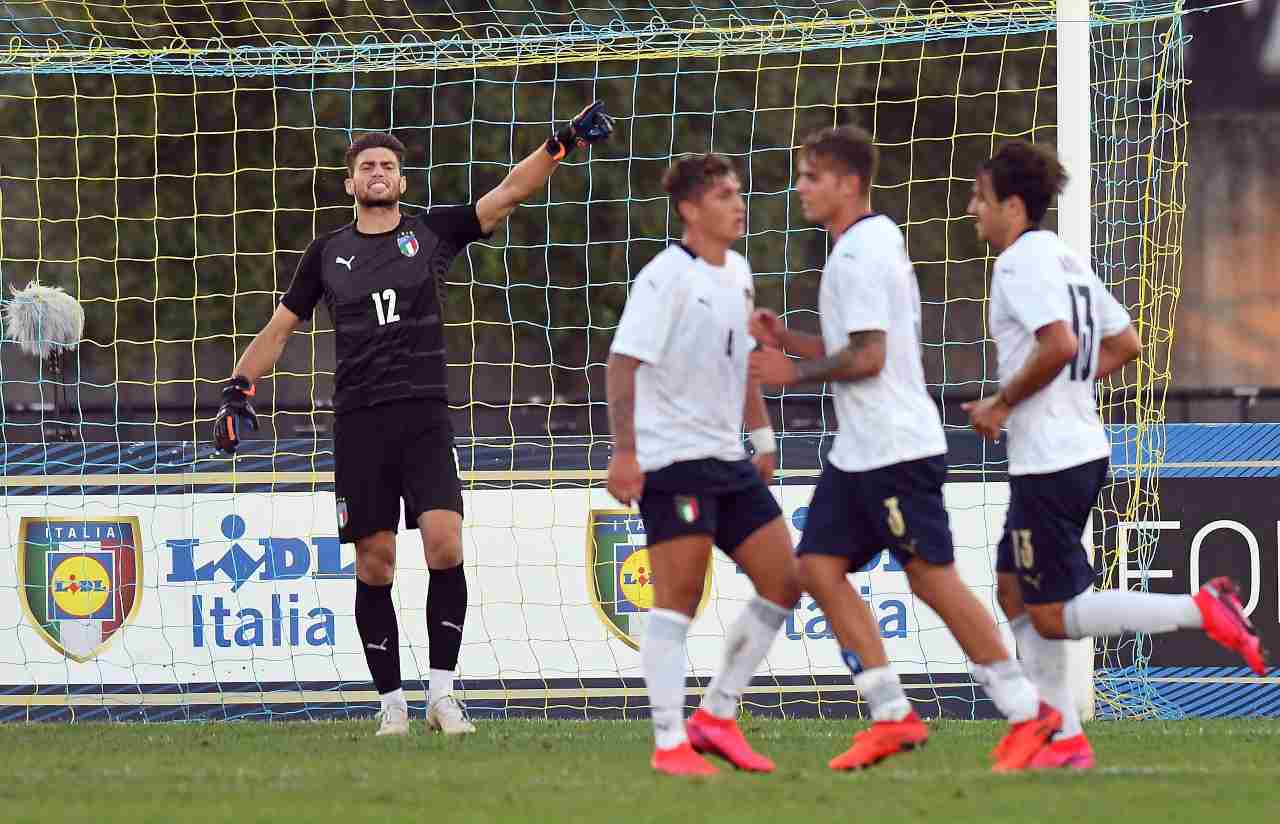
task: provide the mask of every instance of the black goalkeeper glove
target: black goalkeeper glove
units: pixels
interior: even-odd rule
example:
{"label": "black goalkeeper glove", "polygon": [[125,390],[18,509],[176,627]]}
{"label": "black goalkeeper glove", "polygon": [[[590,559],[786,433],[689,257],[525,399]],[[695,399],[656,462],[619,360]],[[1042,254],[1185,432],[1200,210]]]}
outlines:
{"label": "black goalkeeper glove", "polygon": [[214,441],[219,450],[234,455],[241,441],[240,436],[245,427],[256,432],[259,428],[256,414],[249,400],[256,393],[253,384],[244,376],[234,376],[222,391],[223,401],[215,421],[214,432]]}
{"label": "black goalkeeper glove", "polygon": [[576,148],[583,147],[608,139],[614,128],[614,120],[606,113],[604,100],[596,100],[585,108],[563,128],[547,141],[545,148],[553,159],[560,160],[564,158]]}

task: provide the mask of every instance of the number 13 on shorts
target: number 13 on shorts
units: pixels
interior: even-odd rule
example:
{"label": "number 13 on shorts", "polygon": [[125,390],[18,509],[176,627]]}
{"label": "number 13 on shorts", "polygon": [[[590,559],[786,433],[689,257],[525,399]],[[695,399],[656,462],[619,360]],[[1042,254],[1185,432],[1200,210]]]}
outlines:
{"label": "number 13 on shorts", "polygon": [[1030,529],[1012,529],[1010,532],[1015,562],[1019,569],[1028,570],[1034,568],[1034,552]]}

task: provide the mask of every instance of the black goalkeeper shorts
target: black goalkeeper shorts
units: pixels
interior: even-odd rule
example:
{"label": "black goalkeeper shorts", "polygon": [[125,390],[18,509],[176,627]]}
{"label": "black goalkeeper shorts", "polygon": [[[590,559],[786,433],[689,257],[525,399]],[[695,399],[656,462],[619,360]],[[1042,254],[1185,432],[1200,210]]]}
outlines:
{"label": "black goalkeeper shorts", "polygon": [[454,437],[446,401],[415,399],[384,403],[339,413],[335,422],[335,490],[340,542],[351,543],[380,531],[397,531],[401,520],[401,500],[406,529],[415,529],[419,515],[430,510],[448,510],[463,514],[463,505],[454,449]]}

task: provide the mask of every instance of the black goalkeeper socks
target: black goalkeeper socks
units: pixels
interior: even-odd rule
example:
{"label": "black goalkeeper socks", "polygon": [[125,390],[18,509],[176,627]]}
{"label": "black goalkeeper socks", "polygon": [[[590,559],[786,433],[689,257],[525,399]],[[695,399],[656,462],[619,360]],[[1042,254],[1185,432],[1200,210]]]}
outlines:
{"label": "black goalkeeper socks", "polygon": [[379,586],[367,584],[356,579],[355,618],[367,662],[377,691],[382,695],[401,688],[400,662],[398,646],[398,624],[391,595],[392,585]]}
{"label": "black goalkeeper socks", "polygon": [[455,671],[461,645],[468,598],[467,585],[462,563],[449,569],[430,569],[426,613],[429,647],[429,667],[434,670]]}

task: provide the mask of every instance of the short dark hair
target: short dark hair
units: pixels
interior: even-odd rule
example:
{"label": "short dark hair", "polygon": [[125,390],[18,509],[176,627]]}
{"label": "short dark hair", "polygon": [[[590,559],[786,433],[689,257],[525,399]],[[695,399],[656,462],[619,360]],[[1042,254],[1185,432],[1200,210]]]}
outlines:
{"label": "short dark hair", "polygon": [[1029,221],[1034,224],[1040,223],[1054,197],[1060,194],[1070,178],[1052,148],[1016,138],[1002,144],[994,156],[982,164],[980,171],[988,174],[995,197],[1001,201],[1016,195],[1022,199]]}
{"label": "short dark hair", "polygon": [[856,175],[862,180],[864,190],[869,191],[878,166],[878,151],[874,144],[872,136],[866,130],[856,126],[841,126],[823,129],[809,135],[804,141],[800,150],[803,156],[810,160],[819,158],[836,163],[845,174]]}
{"label": "short dark hair", "polygon": [[715,153],[685,155],[676,160],[663,175],[662,182],[663,189],[668,193],[672,206],[677,208],[680,203],[699,197],[717,180],[728,175],[737,174],[736,168],[728,158]]}
{"label": "short dark hair", "polygon": [[396,155],[399,164],[403,165],[406,149],[403,143],[397,138],[389,133],[376,132],[362,134],[353,141],[345,152],[345,161],[349,174],[353,174],[356,159],[361,152],[374,148],[388,148]]}

